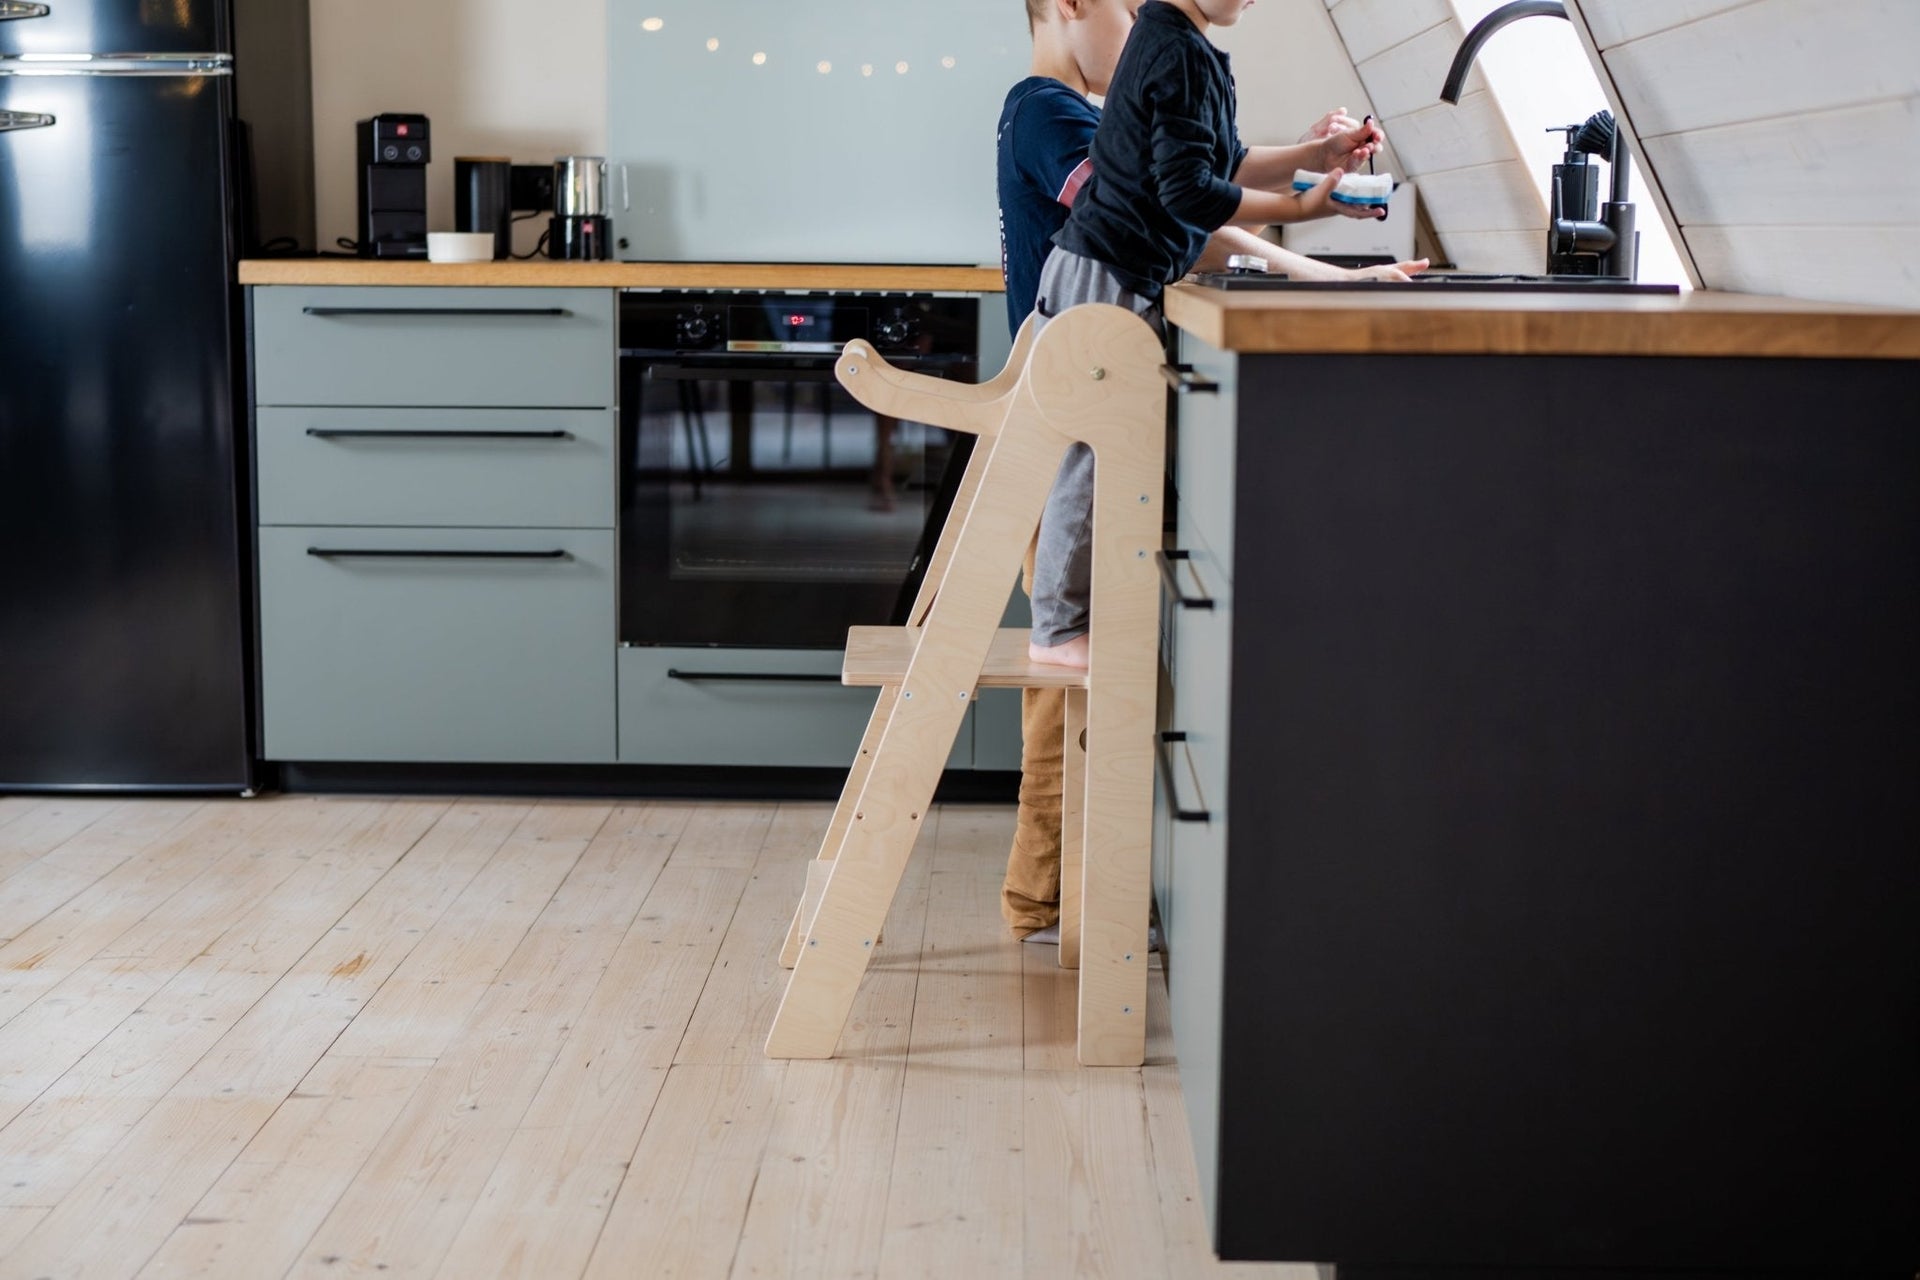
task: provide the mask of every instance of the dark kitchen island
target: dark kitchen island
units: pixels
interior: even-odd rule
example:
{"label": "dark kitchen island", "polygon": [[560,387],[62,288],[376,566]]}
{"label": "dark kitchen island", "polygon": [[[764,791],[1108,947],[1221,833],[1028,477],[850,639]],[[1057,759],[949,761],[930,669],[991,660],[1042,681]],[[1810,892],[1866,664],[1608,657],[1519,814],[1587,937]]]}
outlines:
{"label": "dark kitchen island", "polygon": [[1176,599],[1169,608],[1165,762],[1155,858],[1182,1081],[1216,1244],[1224,1258],[1336,1263],[1340,1277],[1914,1275],[1920,1268],[1920,400],[1920,314],[1746,297],[1444,296],[1417,288],[1309,295],[1236,293],[1180,286],[1167,299],[1191,386],[1178,400]]}

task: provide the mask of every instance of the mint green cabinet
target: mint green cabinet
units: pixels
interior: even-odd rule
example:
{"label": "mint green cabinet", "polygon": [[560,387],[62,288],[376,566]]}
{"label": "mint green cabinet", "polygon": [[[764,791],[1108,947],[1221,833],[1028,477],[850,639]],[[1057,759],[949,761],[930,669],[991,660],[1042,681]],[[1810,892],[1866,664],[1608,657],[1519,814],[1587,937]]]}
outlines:
{"label": "mint green cabinet", "polygon": [[613,289],[346,287],[281,286],[254,290],[254,365],[259,405],[324,405],[508,407],[608,407],[615,401],[617,334]]}
{"label": "mint green cabinet", "polygon": [[340,524],[493,527],[609,528],[614,526],[616,427],[613,409],[389,409],[310,407],[259,409],[256,422],[258,515],[264,525]]}
{"label": "mint green cabinet", "polygon": [[1219,1111],[1227,902],[1227,769],[1233,675],[1233,572],[1237,357],[1180,334],[1180,359],[1219,387],[1214,393],[1193,392],[1177,398],[1174,484],[1178,511],[1172,546],[1185,555],[1174,563],[1181,596],[1211,607],[1182,607],[1168,595],[1162,632],[1166,682],[1162,690],[1159,727],[1185,735],[1182,741],[1161,744],[1171,766],[1156,793],[1153,878],[1166,941],[1169,1000],[1182,1086],[1204,1202],[1211,1217],[1218,1200]]}
{"label": "mint green cabinet", "polygon": [[615,328],[612,290],[260,287],[252,292],[262,752],[274,760],[415,763],[611,763],[616,757]]}
{"label": "mint green cabinet", "polygon": [[615,753],[614,540],[611,531],[277,527],[259,530],[261,682],[265,754],[270,758],[311,761],[582,763],[611,761]]}
{"label": "mint green cabinet", "polygon": [[[634,647],[619,650],[619,758],[622,763],[847,768],[852,764],[878,694],[874,688],[846,688],[837,681],[844,655],[831,649],[816,651]],[[957,737],[946,767],[963,770],[973,766],[974,720],[970,711]]]}

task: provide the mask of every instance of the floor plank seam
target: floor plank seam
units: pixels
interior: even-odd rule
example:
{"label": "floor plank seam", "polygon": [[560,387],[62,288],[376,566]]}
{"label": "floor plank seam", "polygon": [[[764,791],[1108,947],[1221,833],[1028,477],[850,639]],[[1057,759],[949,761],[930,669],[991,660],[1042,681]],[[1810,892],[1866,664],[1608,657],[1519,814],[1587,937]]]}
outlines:
{"label": "floor plank seam", "polygon": [[[686,1046],[686,1040],[711,981],[739,913],[745,894],[751,887],[754,872],[766,850],[766,844],[775,824],[771,818],[743,879],[741,896],[735,898],[715,951],[714,961],[703,978],[699,992],[689,1006],[689,1012],[668,1062],[669,1069],[683,1065],[679,1059]],[[779,806],[775,805],[774,819],[777,819]],[[665,865],[671,865],[672,857],[671,852]],[[676,839],[675,851],[677,853],[680,841]]]}

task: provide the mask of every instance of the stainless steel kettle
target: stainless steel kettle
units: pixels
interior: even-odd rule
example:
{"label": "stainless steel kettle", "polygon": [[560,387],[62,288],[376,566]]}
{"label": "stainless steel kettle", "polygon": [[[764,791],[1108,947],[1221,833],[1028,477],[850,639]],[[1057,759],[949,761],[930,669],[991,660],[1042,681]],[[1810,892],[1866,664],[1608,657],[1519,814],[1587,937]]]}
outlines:
{"label": "stainless steel kettle", "polygon": [[610,169],[617,169],[621,180],[622,210],[630,207],[626,165],[611,166],[603,156],[566,156],[556,158],[554,180],[555,215],[562,218],[600,217],[609,214],[608,181]]}

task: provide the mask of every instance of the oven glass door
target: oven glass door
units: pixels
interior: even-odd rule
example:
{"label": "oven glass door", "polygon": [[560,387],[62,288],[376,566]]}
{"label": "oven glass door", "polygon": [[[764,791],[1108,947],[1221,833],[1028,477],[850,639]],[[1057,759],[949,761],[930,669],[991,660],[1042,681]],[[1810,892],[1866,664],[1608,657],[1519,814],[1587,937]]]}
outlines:
{"label": "oven glass door", "polygon": [[[972,439],[922,424],[879,417],[861,407],[834,380],[830,354],[627,354],[622,361],[621,640],[632,645],[842,648],[848,626],[903,622],[971,448]],[[916,371],[972,381],[973,361],[928,361]]]}

